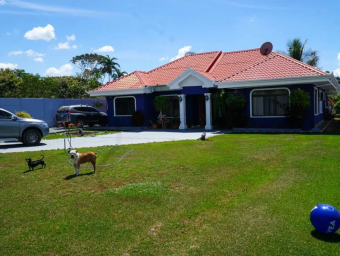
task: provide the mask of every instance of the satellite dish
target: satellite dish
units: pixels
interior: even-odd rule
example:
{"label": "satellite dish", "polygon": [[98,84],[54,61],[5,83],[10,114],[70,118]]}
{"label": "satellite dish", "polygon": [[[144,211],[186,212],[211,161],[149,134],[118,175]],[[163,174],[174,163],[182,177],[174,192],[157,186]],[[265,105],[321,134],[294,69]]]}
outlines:
{"label": "satellite dish", "polygon": [[266,42],[263,44],[262,45],[260,49],[260,52],[261,54],[266,56],[270,54],[272,52],[273,46],[271,42]]}

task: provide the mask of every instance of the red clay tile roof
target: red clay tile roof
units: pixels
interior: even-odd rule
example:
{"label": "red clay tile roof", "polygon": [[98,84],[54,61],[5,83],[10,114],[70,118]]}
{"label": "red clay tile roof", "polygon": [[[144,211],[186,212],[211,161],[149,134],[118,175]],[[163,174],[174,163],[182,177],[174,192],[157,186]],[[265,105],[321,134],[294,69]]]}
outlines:
{"label": "red clay tile roof", "polygon": [[204,76],[212,80],[219,81],[239,81],[263,79],[269,79],[289,77],[297,77],[319,75],[327,74],[318,69],[279,53],[273,52],[266,56],[262,55],[259,48],[248,50],[222,53],[221,51],[203,53],[188,55],[152,70],[148,72],[136,71],[108,83],[93,90],[94,91],[105,91],[112,90],[135,89],[147,86],[165,85],[168,84],[185,71],[189,67]]}
{"label": "red clay tile roof", "polygon": [[257,63],[235,73],[220,80],[223,81],[244,81],[266,79],[284,78],[293,77],[311,76],[320,75],[325,75],[328,74],[316,68],[279,53],[275,53],[269,58],[263,60]]}

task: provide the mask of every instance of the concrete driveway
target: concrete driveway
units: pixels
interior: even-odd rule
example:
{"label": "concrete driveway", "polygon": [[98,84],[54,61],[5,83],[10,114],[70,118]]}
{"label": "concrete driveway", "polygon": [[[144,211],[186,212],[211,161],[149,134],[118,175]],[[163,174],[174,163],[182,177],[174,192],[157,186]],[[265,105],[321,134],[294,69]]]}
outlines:
{"label": "concrete driveway", "polygon": [[[193,140],[199,138],[204,131],[185,131],[181,132],[153,131],[141,131],[139,132],[124,132],[93,137],[86,137],[72,138],[71,143],[73,148],[81,148],[94,147],[118,145],[137,144],[143,143],[158,142],[174,141],[185,140]],[[64,139],[57,139],[55,140],[42,140],[39,146],[27,147],[20,143],[0,143],[0,153],[27,152],[50,150],[64,149]],[[217,131],[215,132],[206,132],[206,136],[209,137],[225,133],[226,132]],[[66,140],[66,148],[69,148],[69,144]]]}

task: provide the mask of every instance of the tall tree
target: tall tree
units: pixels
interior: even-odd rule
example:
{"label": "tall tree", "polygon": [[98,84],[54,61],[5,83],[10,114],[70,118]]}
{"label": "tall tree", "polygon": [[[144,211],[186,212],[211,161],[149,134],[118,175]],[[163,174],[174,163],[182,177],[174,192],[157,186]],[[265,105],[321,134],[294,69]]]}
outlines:
{"label": "tall tree", "polygon": [[294,38],[294,39],[288,42],[287,45],[287,49],[288,53],[287,55],[297,60],[304,62],[309,65],[316,67],[318,66],[319,60],[318,52],[317,51],[307,50],[305,48],[307,41],[306,39],[303,43],[299,38]]}
{"label": "tall tree", "polygon": [[78,75],[82,78],[86,80],[87,80],[95,76],[95,75],[98,71],[99,70],[101,65],[101,61],[103,60],[104,56],[96,54],[86,54],[78,55],[74,57],[71,59],[71,63],[72,63],[78,67],[81,71],[80,75],[79,73]]}
{"label": "tall tree", "polygon": [[107,73],[109,82],[111,81],[111,78],[115,78],[115,75],[116,77],[118,73],[117,70],[119,70],[120,66],[116,61],[117,61],[117,58],[114,57],[112,58],[108,55],[101,59],[100,64],[102,65],[101,70],[102,74],[106,75]]}
{"label": "tall tree", "polygon": [[127,75],[125,74],[129,74],[125,71],[121,71],[120,69],[116,69],[115,72],[114,76],[113,77],[114,80],[121,77]]}

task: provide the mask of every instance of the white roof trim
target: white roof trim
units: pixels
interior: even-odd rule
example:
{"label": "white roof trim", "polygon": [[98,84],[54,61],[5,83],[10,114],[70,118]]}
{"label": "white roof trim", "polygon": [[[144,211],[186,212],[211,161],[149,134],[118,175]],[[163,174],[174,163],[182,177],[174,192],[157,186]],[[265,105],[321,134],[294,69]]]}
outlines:
{"label": "white roof trim", "polygon": [[192,76],[202,81],[203,83],[202,87],[205,88],[209,88],[214,87],[214,80],[211,80],[194,70],[189,67],[183,72],[183,73],[178,76],[172,81],[167,85],[171,90],[178,90],[183,88],[179,85],[182,81],[183,81],[190,76]]}
{"label": "white roof trim", "polygon": [[114,96],[127,95],[138,94],[151,93],[151,87],[146,87],[144,88],[130,89],[118,90],[114,90],[96,91],[87,91],[87,93],[91,96]]}
{"label": "white roof trim", "polygon": [[311,76],[299,77],[282,78],[270,79],[266,79],[246,81],[239,81],[217,82],[215,83],[219,89],[226,89],[231,88],[229,89],[243,88],[258,87],[277,86],[286,85],[301,84],[305,84],[312,83],[312,84],[320,82],[327,82],[327,86],[331,85],[339,94],[340,90],[340,87],[338,83],[333,74],[328,75]]}

